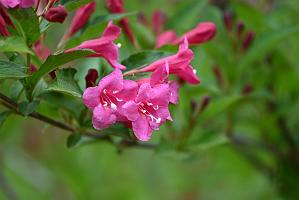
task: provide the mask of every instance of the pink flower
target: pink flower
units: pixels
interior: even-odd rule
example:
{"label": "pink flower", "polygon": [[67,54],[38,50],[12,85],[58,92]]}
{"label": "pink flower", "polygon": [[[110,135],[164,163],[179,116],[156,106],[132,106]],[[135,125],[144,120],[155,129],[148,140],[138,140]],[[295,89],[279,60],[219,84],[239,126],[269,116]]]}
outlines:
{"label": "pink flower", "polygon": [[51,8],[43,15],[48,21],[53,22],[63,23],[68,14],[66,10],[63,5],[59,5],[56,7]]}
{"label": "pink flower", "polygon": [[172,44],[177,38],[177,36],[175,32],[176,31],[169,30],[167,31],[166,31],[160,34],[156,37],[156,43],[155,48],[159,48],[163,46],[168,44]]}
{"label": "pink flower", "polygon": [[93,13],[95,10],[96,4],[93,0],[93,2],[87,4],[78,9],[75,14],[70,25],[69,31],[68,32],[65,37],[67,38],[73,35],[85,25],[88,21],[90,17]]}
{"label": "pink flower", "polygon": [[[122,14],[120,13],[125,13],[124,4],[123,5],[123,0],[108,0],[107,3],[107,7],[110,11],[111,13]],[[135,38],[132,32],[132,31],[129,26],[128,19],[126,18],[122,18],[119,22],[125,33],[128,37],[131,43],[132,41],[133,45],[135,42]]]}
{"label": "pink flower", "polygon": [[191,84],[199,84],[200,82],[197,76],[196,75],[196,70],[194,70],[190,64],[194,56],[192,50],[188,48],[188,42],[187,38],[185,38],[184,43],[181,44],[179,50],[177,54],[160,59],[149,65],[144,68],[141,69],[137,72],[151,72],[162,66],[167,62],[169,65],[169,73],[171,74],[175,74],[181,78],[181,79],[186,81],[190,83]]}
{"label": "pink flower", "polygon": [[190,44],[191,45],[197,45],[208,41],[212,39],[215,35],[216,31],[216,27],[214,23],[208,22],[198,23],[197,27],[186,33],[182,36],[178,38],[176,38],[175,32],[171,30],[169,30],[159,35],[158,36],[156,40],[156,48],[160,48],[160,47],[168,44],[177,45],[183,43],[185,36]]}
{"label": "pink flower", "polygon": [[1,14],[0,16],[0,34],[5,37],[8,37],[10,34],[7,29],[5,21],[3,17],[2,16]]}
{"label": "pink flower", "polygon": [[122,115],[124,115],[128,120],[132,122],[132,128],[135,135],[138,139],[144,141],[148,141],[150,138],[153,130],[158,130],[161,125],[168,119],[171,120],[171,117],[168,108],[170,97],[169,87],[168,84],[159,84],[152,87],[149,83],[145,83],[140,86],[137,96],[134,100],[130,100],[123,104],[120,111]]}
{"label": "pink flower", "polygon": [[35,4],[35,0],[0,0],[0,2],[4,7],[9,8],[14,8],[18,6],[20,6],[22,8],[27,8],[31,7]]}
{"label": "pink flower", "polygon": [[123,80],[122,72],[118,69],[115,69],[112,73],[102,79],[96,87],[90,87],[85,90],[83,96],[83,101],[86,106],[93,111],[93,124],[94,128],[100,130],[108,127],[117,121],[121,121],[123,120],[119,112],[120,109],[123,104],[131,99],[136,98],[138,86],[136,82],[129,80]]}
{"label": "pink flower", "polygon": [[126,69],[127,68],[119,63],[118,62],[119,53],[118,50],[119,50],[117,45],[113,43],[121,33],[121,29],[117,26],[113,25],[110,21],[107,27],[100,38],[86,41],[82,43],[78,46],[74,48],[68,50],[65,52],[68,52],[81,49],[90,49],[96,52],[96,53],[90,56],[95,57],[102,57],[107,60],[108,63],[114,68],[122,69]]}

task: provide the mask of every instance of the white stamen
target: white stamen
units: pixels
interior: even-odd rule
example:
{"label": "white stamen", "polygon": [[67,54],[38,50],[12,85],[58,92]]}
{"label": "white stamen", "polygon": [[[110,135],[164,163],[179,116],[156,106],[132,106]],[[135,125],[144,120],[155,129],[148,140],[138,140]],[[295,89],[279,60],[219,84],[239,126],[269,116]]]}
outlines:
{"label": "white stamen", "polygon": [[171,98],[173,95],[173,93],[171,91],[170,94]]}
{"label": "white stamen", "polygon": [[117,106],[113,103],[110,104],[112,105],[110,105],[112,110],[114,111],[117,110]]}
{"label": "white stamen", "polygon": [[149,102],[147,104],[148,106],[152,106],[153,104]]}
{"label": "white stamen", "polygon": [[116,97],[116,99],[118,102],[122,102],[123,100]]}
{"label": "white stamen", "polygon": [[107,92],[106,88],[105,90],[104,88],[103,93],[106,94]]}
{"label": "white stamen", "polygon": [[156,119],[156,123],[160,123],[161,122],[161,118],[160,117]]}
{"label": "white stamen", "polygon": [[122,44],[121,43],[117,43],[118,48],[121,48]]}
{"label": "white stamen", "polygon": [[197,72],[197,70],[195,69],[193,69],[193,73],[196,74]]}
{"label": "white stamen", "polygon": [[105,108],[108,104],[105,100],[103,106],[105,106]]}
{"label": "white stamen", "polygon": [[143,113],[146,113],[146,110],[141,109],[142,114]]}
{"label": "white stamen", "polygon": [[158,110],[159,108],[159,106],[157,105],[152,107],[155,109],[153,110]]}
{"label": "white stamen", "polygon": [[115,94],[119,92],[120,91],[113,91],[113,94]]}

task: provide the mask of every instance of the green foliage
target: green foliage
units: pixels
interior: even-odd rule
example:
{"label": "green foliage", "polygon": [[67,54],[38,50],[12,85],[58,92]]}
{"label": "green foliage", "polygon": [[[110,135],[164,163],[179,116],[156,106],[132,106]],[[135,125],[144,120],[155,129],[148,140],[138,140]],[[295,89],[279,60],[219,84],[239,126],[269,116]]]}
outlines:
{"label": "green foliage", "polygon": [[75,147],[80,141],[82,137],[82,134],[78,133],[74,133],[74,134],[69,135],[67,139],[67,147],[70,148]]}
{"label": "green foliage", "polygon": [[18,64],[11,62],[3,60],[0,60],[0,79],[19,79],[29,76],[26,74],[27,68]]}
{"label": "green foliage", "polygon": [[19,107],[19,112],[25,116],[27,116],[35,111],[38,105],[39,105],[39,101],[34,101],[30,102],[24,101],[20,103],[19,102],[18,109]]}
{"label": "green foliage", "polygon": [[46,90],[47,91],[53,91],[65,93],[71,95],[75,97],[82,97],[82,92],[78,84],[74,78],[76,71],[75,69],[61,69],[63,70],[59,70],[56,74],[56,79],[50,84]]}
{"label": "green foliage", "polygon": [[16,36],[12,36],[5,39],[0,39],[0,52],[13,52],[28,53],[33,54],[33,53],[27,46],[24,40],[20,37]]}
{"label": "green foliage", "polygon": [[0,115],[0,129],[1,127],[9,115],[10,113],[10,111],[3,111],[5,112],[1,112]]}

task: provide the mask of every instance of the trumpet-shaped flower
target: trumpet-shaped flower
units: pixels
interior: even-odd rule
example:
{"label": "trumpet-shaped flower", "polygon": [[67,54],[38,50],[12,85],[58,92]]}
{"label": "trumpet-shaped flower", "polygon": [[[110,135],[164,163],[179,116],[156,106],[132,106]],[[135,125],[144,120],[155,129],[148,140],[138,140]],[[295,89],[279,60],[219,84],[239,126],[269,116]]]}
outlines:
{"label": "trumpet-shaped flower", "polygon": [[138,86],[136,82],[128,80],[123,80],[122,72],[118,69],[115,69],[112,73],[102,79],[96,87],[90,87],[85,90],[83,97],[83,101],[86,106],[93,111],[93,124],[94,128],[99,129],[97,130],[103,129],[108,127],[117,121],[122,119],[119,113],[119,108],[126,102],[131,99],[135,98],[137,94],[137,90]]}
{"label": "trumpet-shaped flower", "polygon": [[121,33],[121,29],[117,26],[112,24],[110,21],[107,27],[100,38],[89,40],[82,43],[78,46],[74,48],[68,50],[65,52],[69,52],[82,49],[90,49],[96,52],[96,53],[90,56],[95,57],[102,57],[107,60],[108,63],[114,68],[122,69],[122,70],[127,68],[119,63],[118,64],[119,51],[118,53],[119,48],[114,42],[120,34]]}
{"label": "trumpet-shaped flower", "polygon": [[166,57],[156,61],[149,65],[144,68],[140,69],[140,72],[151,72],[162,66],[167,62],[169,65],[169,74],[175,74],[181,78],[181,79],[186,81],[190,83],[191,84],[198,84],[201,82],[200,81],[196,75],[196,70],[194,70],[190,64],[194,56],[192,50],[188,48],[188,41],[186,37],[184,41],[181,45],[177,54]]}
{"label": "trumpet-shaped flower", "polygon": [[35,4],[35,0],[0,0],[0,5],[1,3],[4,7],[9,8],[14,8],[18,6],[20,6],[22,8],[27,8],[31,7]]}

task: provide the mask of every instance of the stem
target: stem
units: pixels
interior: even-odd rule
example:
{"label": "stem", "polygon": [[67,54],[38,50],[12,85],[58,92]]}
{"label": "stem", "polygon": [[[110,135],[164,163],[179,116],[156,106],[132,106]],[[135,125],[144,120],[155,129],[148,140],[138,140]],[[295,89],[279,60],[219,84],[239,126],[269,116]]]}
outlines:
{"label": "stem", "polygon": [[[37,119],[37,120],[45,122],[54,126],[72,133],[78,132],[78,128],[69,125],[50,118],[37,112],[34,112],[28,115],[29,117]],[[15,102],[11,99],[0,92],[0,99],[4,102],[3,105],[8,108],[12,110],[17,114],[22,116],[22,115],[18,110],[18,106],[16,102]],[[83,132],[82,135],[96,139],[103,141],[105,141],[113,144],[113,140],[111,139],[110,135],[104,135],[106,134],[99,135],[97,131],[97,133],[87,132]],[[153,149],[157,147],[157,145],[156,144],[152,144],[140,143],[135,141],[131,141],[125,140],[121,142],[125,142],[125,146],[132,147],[137,147],[149,149]]]}
{"label": "stem", "polygon": [[31,57],[29,53],[26,55],[27,59],[27,73],[31,72],[30,71],[30,69]]}

